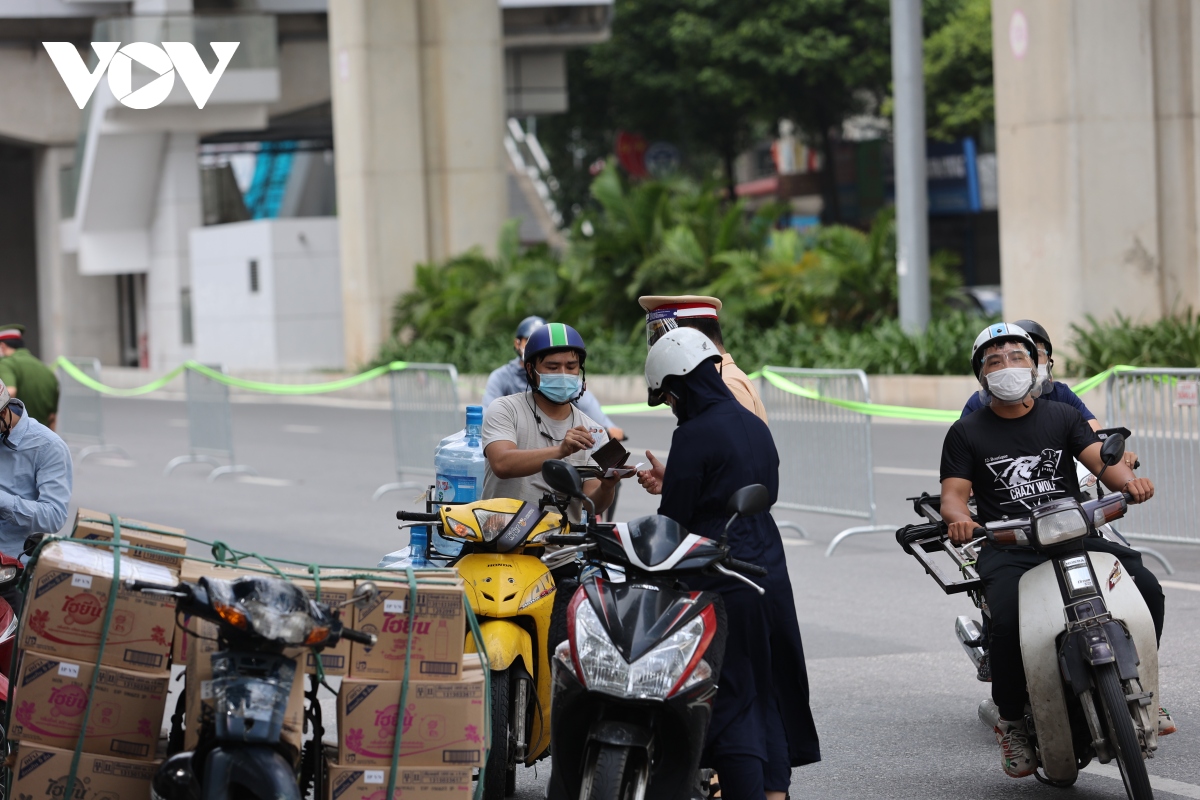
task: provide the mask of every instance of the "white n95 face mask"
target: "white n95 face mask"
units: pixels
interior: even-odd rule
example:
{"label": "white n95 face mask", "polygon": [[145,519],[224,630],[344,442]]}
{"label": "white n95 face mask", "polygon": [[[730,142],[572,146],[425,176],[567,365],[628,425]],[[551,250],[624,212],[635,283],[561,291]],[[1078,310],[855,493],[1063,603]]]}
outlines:
{"label": "white n95 face mask", "polygon": [[1033,383],[1029,368],[1025,367],[1012,367],[999,370],[986,376],[989,391],[997,398],[1003,401],[1012,402],[1021,400],[1029,393]]}

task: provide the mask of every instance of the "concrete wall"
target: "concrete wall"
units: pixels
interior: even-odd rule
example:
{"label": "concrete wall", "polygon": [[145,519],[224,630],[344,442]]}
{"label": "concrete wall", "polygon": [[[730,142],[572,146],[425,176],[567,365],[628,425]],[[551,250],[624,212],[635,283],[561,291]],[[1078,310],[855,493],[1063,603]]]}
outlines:
{"label": "concrete wall", "polygon": [[1071,324],[1090,314],[1104,320],[1118,312],[1147,322],[1189,304],[1200,308],[1200,266],[1196,258],[1196,108],[1193,58],[1200,35],[1196,3],[1191,0],[1076,0],[1031,4],[1011,0],[992,1],[994,47],[1002,270],[1006,316],[1037,318],[1054,336],[1065,338]]}
{"label": "concrete wall", "polygon": [[0,43],[0,121],[0,136],[42,144],[73,144],[79,134],[81,113],[42,45],[7,43]]}
{"label": "concrete wall", "polygon": [[[192,230],[190,240],[196,359],[206,363],[220,363],[231,369],[292,369],[339,368],[343,364],[341,301],[338,262],[338,224],[335,218],[296,218],[241,222]],[[252,284],[251,262],[256,264],[257,287]]]}
{"label": "concrete wall", "polygon": [[38,148],[35,165],[35,188],[38,286],[38,312],[42,334],[41,355],[48,360],[61,355],[98,358],[105,364],[120,363],[120,335],[116,276],[81,276],[75,255],[64,253],[61,246],[60,215],[61,204],[60,179],[62,169],[73,162],[74,150],[70,147]]}

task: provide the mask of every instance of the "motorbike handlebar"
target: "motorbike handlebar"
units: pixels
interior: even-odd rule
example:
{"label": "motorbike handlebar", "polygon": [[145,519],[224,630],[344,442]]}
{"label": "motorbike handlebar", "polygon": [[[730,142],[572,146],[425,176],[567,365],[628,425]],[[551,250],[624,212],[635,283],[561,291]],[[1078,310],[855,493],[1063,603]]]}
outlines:
{"label": "motorbike handlebar", "polygon": [[396,511],[396,519],[403,521],[426,522],[437,522],[441,520],[441,516],[439,512],[427,512],[405,511]]}
{"label": "motorbike handlebar", "polygon": [[175,585],[166,585],[140,580],[126,580],[125,587],[130,591],[145,591],[171,594],[182,597],[190,596],[191,592],[187,583],[182,583]]}
{"label": "motorbike handlebar", "polygon": [[587,536],[584,534],[548,534],[545,538],[546,544],[573,545],[578,545],[587,543]]}
{"label": "motorbike handlebar", "polygon": [[748,575],[759,577],[766,577],[768,574],[768,570],[758,565],[738,560],[728,556],[724,561],[725,566],[735,571]]}
{"label": "motorbike handlebar", "polygon": [[362,644],[368,647],[374,647],[377,642],[377,635],[359,631],[349,628],[342,628],[341,637],[343,639]]}

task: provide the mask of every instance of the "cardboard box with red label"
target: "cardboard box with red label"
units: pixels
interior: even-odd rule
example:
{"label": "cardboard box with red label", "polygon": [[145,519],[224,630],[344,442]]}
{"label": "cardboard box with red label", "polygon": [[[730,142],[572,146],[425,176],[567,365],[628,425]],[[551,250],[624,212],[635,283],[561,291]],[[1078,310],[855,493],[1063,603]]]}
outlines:
{"label": "cardboard box with red label", "polygon": [[[110,623],[106,632],[104,626],[105,611],[113,581],[113,554],[109,548],[58,541],[44,547],[37,561],[23,611],[19,644],[21,648],[80,662],[96,663],[102,636],[107,635],[102,664],[141,671],[160,672],[168,667],[175,624],[175,599],[169,596],[131,591],[119,586]],[[120,580],[133,579],[172,586],[177,583],[176,573],[161,565],[148,563],[123,554],[120,561]]]}
{"label": "cardboard box with red label", "polygon": [[[473,797],[472,770],[468,768],[414,768],[399,768],[392,800],[467,800]],[[387,793],[388,767],[365,767],[328,764],[325,800],[384,800]]]}
{"label": "cardboard box with red label", "polygon": [[[73,800],[146,800],[150,796],[151,784],[158,764],[83,753],[80,757],[76,773],[76,781],[72,793]],[[73,751],[33,745],[22,744],[17,751],[12,776],[10,796],[24,800],[63,800],[73,755]]]}
{"label": "cardboard box with red label", "polygon": [[[121,527],[121,540],[136,549],[122,551],[143,561],[160,564],[177,571],[181,568],[187,548],[186,532],[182,529],[169,527],[118,516]],[[114,536],[111,515],[93,510],[80,508],[77,512],[71,538],[86,540],[111,541]]]}
{"label": "cardboard box with red label", "polygon": [[457,681],[409,683],[402,714],[399,707],[402,682],[347,678],[342,681],[338,698],[339,763],[343,765],[390,765],[398,722],[402,722],[400,766],[481,766],[485,754],[484,715],[487,699],[482,670],[473,670]]}
{"label": "cardboard box with red label", "polygon": [[[9,687],[14,696],[9,736],[24,743],[74,749],[83,725],[95,669],[94,665],[26,651],[21,654],[17,680]],[[169,672],[152,674],[102,666],[96,682],[83,750],[92,754],[147,760],[155,758],[169,687]]]}
{"label": "cardboard box with red label", "polygon": [[[465,628],[464,595],[461,580],[447,578],[437,582],[422,583],[418,586],[409,681],[441,681],[458,679],[460,673],[464,648]],[[377,635],[378,639],[374,648],[352,643],[350,676],[386,680],[403,680],[409,629],[409,586],[400,583],[378,582],[379,595],[365,607],[355,609],[352,628]]]}

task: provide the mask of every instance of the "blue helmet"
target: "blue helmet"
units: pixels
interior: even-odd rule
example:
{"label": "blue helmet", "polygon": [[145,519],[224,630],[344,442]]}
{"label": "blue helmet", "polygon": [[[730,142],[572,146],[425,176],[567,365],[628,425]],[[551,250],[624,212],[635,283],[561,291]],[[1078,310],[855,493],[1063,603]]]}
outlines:
{"label": "blue helmet", "polygon": [[547,323],[533,330],[526,343],[524,353],[524,363],[533,363],[538,357],[564,350],[576,350],[579,354],[581,367],[586,359],[586,345],[581,335],[571,326],[561,323]]}
{"label": "blue helmet", "polygon": [[517,326],[514,339],[528,339],[535,330],[546,325],[546,320],[539,316],[533,315],[525,318]]}

